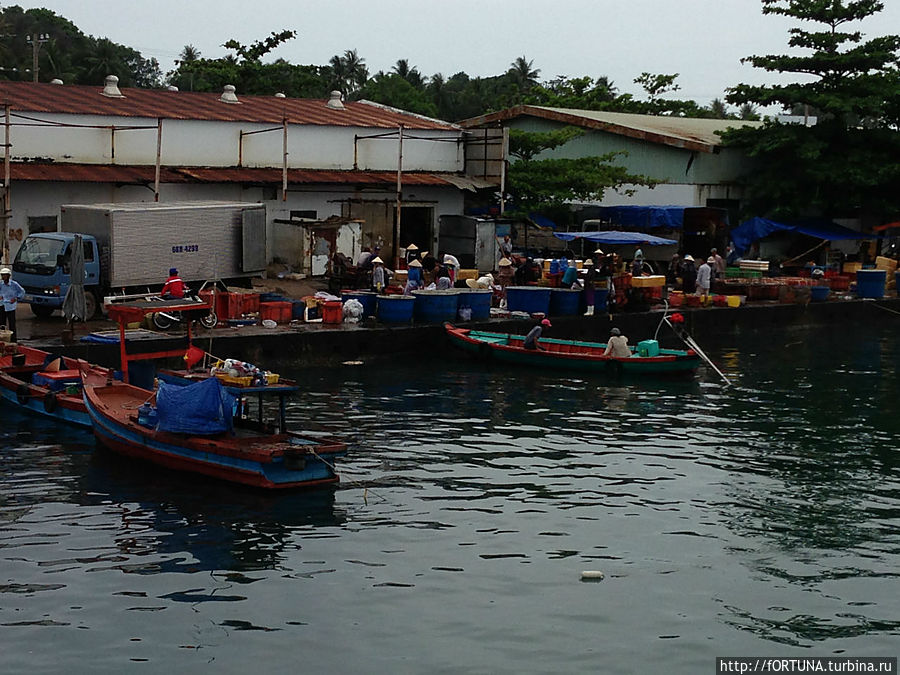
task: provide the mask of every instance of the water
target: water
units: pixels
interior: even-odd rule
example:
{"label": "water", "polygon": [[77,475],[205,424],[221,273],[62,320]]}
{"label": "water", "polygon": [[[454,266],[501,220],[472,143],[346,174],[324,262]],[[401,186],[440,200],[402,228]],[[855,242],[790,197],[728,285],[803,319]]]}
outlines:
{"label": "water", "polygon": [[[292,423],[314,429],[337,428],[353,450],[341,463],[343,482],[336,490],[271,496],[134,466],[95,448],[89,433],[50,427],[3,407],[0,455],[0,645],[5,673],[240,672],[541,673],[712,673],[716,655],[895,656],[900,632],[900,479],[897,348],[890,326],[848,331],[797,329],[760,333],[704,346],[736,383],[724,390],[711,373],[694,383],[609,383],[599,379],[484,368],[461,359],[404,357],[396,364],[295,372],[310,390],[291,405]],[[583,570],[603,570],[602,582],[581,582]]]}

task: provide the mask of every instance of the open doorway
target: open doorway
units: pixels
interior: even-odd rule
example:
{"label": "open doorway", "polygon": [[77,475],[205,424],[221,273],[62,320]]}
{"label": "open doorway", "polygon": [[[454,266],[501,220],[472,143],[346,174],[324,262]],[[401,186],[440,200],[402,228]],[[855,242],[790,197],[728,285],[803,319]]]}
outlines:
{"label": "open doorway", "polygon": [[433,231],[434,211],[433,207],[411,206],[402,206],[401,221],[398,246],[403,249],[411,243],[416,244],[420,250],[430,250],[433,239]]}

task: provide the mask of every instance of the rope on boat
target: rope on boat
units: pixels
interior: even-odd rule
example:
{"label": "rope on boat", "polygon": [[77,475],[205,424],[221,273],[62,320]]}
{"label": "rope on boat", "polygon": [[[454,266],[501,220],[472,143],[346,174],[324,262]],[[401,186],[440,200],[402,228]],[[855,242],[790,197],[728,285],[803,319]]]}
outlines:
{"label": "rope on boat", "polygon": [[[363,481],[351,481],[343,484],[349,487],[358,486],[362,487],[364,491],[364,502],[368,505],[368,492],[370,491],[370,487]],[[339,475],[336,467],[331,463],[326,460],[313,449],[308,447],[308,452],[314,456],[333,471],[335,475]],[[387,498],[373,492],[374,495],[383,501],[388,502]]]}

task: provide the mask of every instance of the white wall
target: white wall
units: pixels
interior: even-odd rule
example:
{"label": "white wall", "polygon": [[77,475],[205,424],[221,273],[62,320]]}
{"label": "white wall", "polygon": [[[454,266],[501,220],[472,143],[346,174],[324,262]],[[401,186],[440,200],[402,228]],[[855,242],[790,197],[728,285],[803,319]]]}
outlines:
{"label": "white wall", "polygon": [[[34,118],[61,123],[83,125],[79,127],[42,126],[20,126],[21,120],[13,120],[11,135],[13,161],[38,160],[84,163],[155,165],[157,140],[156,119],[113,117],[93,115],[30,114]],[[283,159],[283,134],[279,125],[208,121],[174,120],[163,120],[161,163],[167,166],[238,166],[243,143],[242,167],[281,167]],[[288,164],[293,168],[353,170],[354,136],[369,136],[391,130],[307,125],[288,125]],[[461,144],[420,139],[457,139],[461,132],[426,130],[405,132],[420,138],[405,138],[403,145],[403,170],[411,171],[459,172],[464,169],[464,152]],[[358,169],[396,171],[398,163],[398,139],[392,138],[364,138],[357,141]],[[153,128],[110,131],[112,125],[127,127],[146,126]],[[241,138],[241,132],[259,131],[272,130]],[[99,130],[90,125],[108,127]]]}

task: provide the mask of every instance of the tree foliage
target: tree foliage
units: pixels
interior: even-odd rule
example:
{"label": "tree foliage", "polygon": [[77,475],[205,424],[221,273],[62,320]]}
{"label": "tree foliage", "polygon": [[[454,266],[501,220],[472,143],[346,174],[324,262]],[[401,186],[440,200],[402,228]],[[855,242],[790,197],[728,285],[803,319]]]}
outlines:
{"label": "tree foliage", "polygon": [[[619,190],[628,185],[641,185],[654,186],[657,182],[646,176],[630,174],[625,167],[614,164],[617,158],[627,153],[613,152],[601,156],[578,158],[535,158],[542,152],[554,149],[583,133],[579,128],[567,127],[555,131],[536,133],[514,130],[510,131],[510,154],[517,158],[510,166],[508,174],[508,185],[514,210],[522,214],[533,212],[565,214],[570,202],[600,201],[607,189]],[[627,194],[632,188],[625,188]]]}
{"label": "tree foliage", "polygon": [[730,130],[724,137],[727,143],[743,150],[758,161],[753,172],[746,177],[751,212],[781,217],[814,216],[869,216],[873,218],[896,216],[900,207],[900,135],[898,130],[900,102],[900,74],[898,56],[900,37],[891,35],[864,41],[862,33],[851,29],[849,24],[869,18],[884,8],[879,0],[762,0],[764,14],[784,15],[816,26],[812,29],[792,28],[788,44],[799,53],[746,57],[748,63],[771,72],[792,73],[801,77],[799,82],[767,86],[738,85],[728,91],[727,100],[736,105],[779,105],[790,111],[811,110],[818,118],[813,126],[766,121],[761,127]]}
{"label": "tree foliage", "polygon": [[0,80],[32,81],[33,42],[36,37],[39,43],[38,58],[39,81],[46,82],[58,78],[67,83],[102,85],[107,75],[118,75],[120,85],[150,88],[162,86],[162,77],[158,62],[154,59],[145,59],[138,51],[103,38],[84,35],[74,24],[50,10],[41,8],[24,10],[17,5],[0,8],[0,33],[5,37],[0,43]]}

